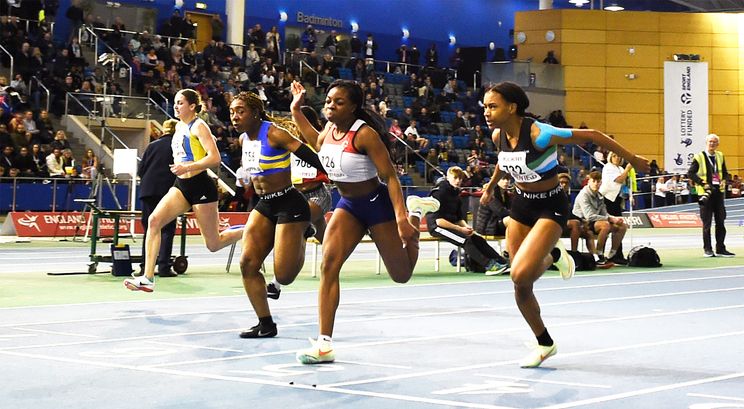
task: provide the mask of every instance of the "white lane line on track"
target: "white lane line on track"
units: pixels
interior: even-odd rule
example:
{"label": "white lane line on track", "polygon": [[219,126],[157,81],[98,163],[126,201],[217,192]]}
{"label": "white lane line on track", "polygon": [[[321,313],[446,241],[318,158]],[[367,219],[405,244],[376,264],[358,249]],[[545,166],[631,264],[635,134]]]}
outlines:
{"label": "white lane line on track", "polygon": [[593,405],[606,402],[633,397],[682,388],[710,383],[735,379],[744,378],[744,372],[705,378],[655,387],[642,389],[604,396],[561,404],[542,407],[541,409],[563,409],[589,405]]}
{"label": "white lane line on track", "polygon": [[20,331],[24,331],[37,333],[41,333],[54,335],[58,335],[78,337],[92,338],[96,338],[100,339],[101,337],[97,335],[74,333],[57,331],[53,331],[40,329],[13,327],[12,329]]}
{"label": "white lane line on track", "polygon": [[[516,360],[474,365],[421,372],[413,374],[383,377],[362,381],[313,386],[303,384],[274,381],[265,379],[242,378],[187,371],[160,368],[125,365],[45,355],[20,352],[0,351],[0,354],[21,357],[95,366],[100,367],[123,369],[145,372],[167,374],[197,378],[286,387],[291,388],[388,399],[460,407],[492,409],[506,409],[502,406],[443,400],[395,394],[339,388],[339,386],[363,383],[377,382],[443,374],[515,364]],[[560,409],[587,405],[662,391],[744,377],[744,373],[736,373],[727,375],[706,378],[645,389],[546,407],[541,409]],[[604,354],[608,352],[700,341],[724,337],[744,335],[744,331],[733,332],[655,342],[643,343],[618,347],[598,349],[558,355],[552,359],[599,354]]]}
{"label": "white lane line on track", "polygon": [[79,365],[87,365],[106,368],[121,369],[144,372],[181,376],[194,378],[216,380],[262,385],[276,386],[295,389],[335,393],[339,394],[372,397],[393,400],[423,403],[446,406],[483,409],[515,409],[509,407],[429,398],[387,393],[382,393],[370,391],[350,390],[308,385],[295,382],[291,384],[285,381],[275,381],[268,379],[247,378],[179,370],[160,368],[143,367],[86,360],[19,352],[0,351],[1,354],[27,358],[46,360],[69,363]]}
{"label": "white lane line on track", "polygon": [[[10,326],[54,325],[59,324],[81,323],[146,318],[156,318],[175,317],[207,314],[251,312],[249,307],[235,309],[223,309],[189,312],[164,313],[152,314],[141,314],[125,316],[78,319],[73,320],[19,323],[0,324],[0,328]],[[634,285],[659,284],[701,281],[734,278],[744,278],[744,274],[703,277],[636,281],[621,283],[587,284],[589,285],[550,287],[536,289],[541,293],[552,291],[559,291],[578,290],[598,288],[622,287]],[[353,301],[340,303],[340,307],[345,307],[355,305],[434,300],[452,298],[468,298],[476,296],[508,294],[512,294],[514,290],[510,288],[505,290],[476,292],[459,292],[429,296],[407,297],[396,297],[381,299]],[[275,306],[272,311],[291,311],[316,307],[316,303],[306,304],[282,306]]]}
{"label": "white lane line on track", "polygon": [[188,344],[182,344],[169,342],[149,341],[144,341],[145,343],[159,345],[174,347],[181,347],[193,349],[201,349],[218,351],[225,352],[229,352],[244,353],[244,350],[239,350],[224,348],[220,348],[203,346]]}
{"label": "white lane line on track", "polygon": [[[453,338],[501,334],[523,331],[524,327],[520,325],[519,327],[503,328],[492,330],[483,330],[467,332],[461,332],[455,335],[444,334],[380,341],[372,341],[353,344],[335,343],[335,350],[342,350],[408,343],[419,343]],[[551,325],[551,328],[578,326],[642,319],[657,318],[671,316],[685,315],[689,313],[705,313],[738,309],[744,308],[744,304],[732,306],[706,308],[695,310],[691,309],[671,312],[638,315],[625,317],[617,317],[605,319],[594,319]],[[225,361],[247,359],[262,356],[289,354],[294,354],[296,349],[255,354],[250,354],[239,356],[225,357],[159,364],[153,366],[162,367],[192,364],[199,364],[220,361]]]}
{"label": "white lane line on track", "polygon": [[728,400],[740,402],[744,402],[744,398],[729,397],[725,396],[715,395],[706,394],[694,393],[688,393],[687,396],[693,397],[697,397],[715,399]]}
{"label": "white lane line on track", "polygon": [[613,386],[603,385],[589,384],[569,382],[550,381],[546,380],[526,378],[521,378],[517,377],[496,375],[488,374],[475,374],[478,376],[492,378],[505,379],[515,381],[523,381],[537,383],[541,383],[561,385],[570,386],[592,388],[598,388],[609,389]]}
{"label": "white lane line on track", "polygon": [[[642,343],[575,352],[570,353],[558,354],[551,358],[553,362],[558,359],[563,359],[575,357],[599,354],[644,348],[655,347],[679,344],[689,342],[696,342],[719,338],[734,337],[744,335],[744,330],[739,331],[676,339]],[[519,360],[509,360],[496,362],[424,371],[413,373],[388,376],[337,383],[323,386],[332,387],[348,386],[400,380],[434,375],[449,374],[454,372],[469,371],[480,369],[509,365],[515,365],[519,363]],[[736,377],[744,376],[744,373],[739,373]]]}
{"label": "white lane line on track", "polygon": [[[595,299],[576,300],[550,303],[542,303],[543,307],[594,303],[600,302],[633,300],[685,295],[728,292],[744,290],[743,287],[720,289],[678,292],[672,293],[649,294],[640,296],[614,297]],[[346,319],[337,319],[336,323],[355,323],[397,319],[405,319],[440,316],[492,312],[503,310],[514,310],[514,305],[497,307],[469,309],[431,313],[407,314],[398,315],[380,316],[372,318]],[[6,350],[75,345],[90,344],[102,342],[109,342],[156,339],[169,337],[212,334],[239,331],[237,328],[219,330],[178,333],[119,338],[115,339],[104,339],[93,341],[62,343],[38,345],[29,345],[1,348],[0,350]],[[314,321],[308,322],[283,325],[282,328],[308,326],[314,326],[318,324]]]}
{"label": "white lane line on track", "polygon": [[[13,310],[76,307],[83,306],[129,304],[187,301],[191,302],[201,300],[241,298],[245,300],[245,295],[224,295],[220,296],[191,297],[112,301],[107,301],[83,303],[56,304],[16,307],[0,307],[0,311],[5,310]],[[597,273],[574,276],[571,282],[575,282],[579,280],[609,278],[640,275],[652,275],[656,276],[677,273],[693,272],[697,273],[714,270],[735,270],[739,268],[744,269],[744,265],[737,266],[679,269],[659,271],[655,270],[646,270],[630,272]],[[474,285],[506,283],[508,280],[496,280],[490,278],[482,280],[434,283],[421,284],[389,285],[359,288],[345,288],[343,292],[358,292],[384,290],[404,290],[412,288],[422,288],[461,285]],[[559,287],[542,289],[542,291],[555,290],[567,290],[585,288],[607,287],[633,284],[677,282],[727,278],[744,278],[744,274],[732,274],[709,277],[696,276],[691,278],[650,280],[625,283],[615,283],[578,286],[569,286],[563,285]],[[559,276],[540,277],[540,281],[560,280],[561,283],[565,283]],[[465,294],[466,297],[472,294],[500,294],[514,291],[510,289],[509,291],[501,291]],[[287,292],[293,294],[317,294],[316,290]],[[390,300],[412,300],[425,298],[402,298],[398,297]],[[299,306],[283,307],[287,309],[303,307]],[[463,297],[459,294],[454,294],[449,297]],[[341,306],[350,305],[354,303],[342,303]],[[19,325],[36,325],[34,324],[15,324]],[[168,315],[180,315],[178,313]],[[274,307],[273,310],[281,307]]]}

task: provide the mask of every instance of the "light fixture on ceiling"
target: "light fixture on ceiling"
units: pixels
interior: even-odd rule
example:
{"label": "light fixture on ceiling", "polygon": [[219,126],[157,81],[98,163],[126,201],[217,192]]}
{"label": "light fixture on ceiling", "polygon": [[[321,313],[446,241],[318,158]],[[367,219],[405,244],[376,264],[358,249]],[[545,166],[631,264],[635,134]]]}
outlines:
{"label": "light fixture on ceiling", "polygon": [[581,7],[585,4],[589,3],[590,0],[569,0],[569,3],[573,4],[577,7]]}
{"label": "light fixture on ceiling", "polygon": [[621,11],[624,10],[624,7],[620,6],[616,3],[612,3],[611,5],[604,7],[604,10],[609,11],[613,11],[613,12],[617,11]]}

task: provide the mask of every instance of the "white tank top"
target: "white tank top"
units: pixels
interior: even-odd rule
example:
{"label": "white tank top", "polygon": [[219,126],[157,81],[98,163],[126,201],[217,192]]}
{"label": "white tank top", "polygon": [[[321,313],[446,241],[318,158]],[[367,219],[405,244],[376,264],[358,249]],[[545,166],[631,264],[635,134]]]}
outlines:
{"label": "white tank top", "polygon": [[327,172],[329,179],[336,182],[345,182],[349,183],[365,181],[377,177],[378,175],[376,167],[368,155],[360,153],[354,148],[353,143],[354,138],[361,126],[367,124],[362,120],[358,119],[340,141],[334,139],[333,134],[336,129],[335,125],[331,126],[326,133],[320,150],[318,154],[322,164]]}

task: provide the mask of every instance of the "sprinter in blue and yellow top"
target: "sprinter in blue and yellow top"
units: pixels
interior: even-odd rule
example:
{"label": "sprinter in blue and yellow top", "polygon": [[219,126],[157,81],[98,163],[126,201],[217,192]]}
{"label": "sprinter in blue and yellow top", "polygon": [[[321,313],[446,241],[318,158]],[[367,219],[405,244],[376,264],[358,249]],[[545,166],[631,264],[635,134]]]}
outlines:
{"label": "sprinter in blue and yellow top", "polygon": [[219,231],[218,197],[216,183],[207,173],[207,169],[218,166],[220,157],[214,138],[207,124],[196,116],[201,107],[199,94],[191,89],[184,89],[175,94],[174,113],[180,120],[176,126],[171,146],[173,153],[174,162],[169,168],[177,177],[174,185],[158,204],[148,220],[148,233],[145,244],[146,250],[145,270],[142,276],[127,279],[123,282],[129,290],[152,292],[156,259],[161,239],[160,232],[162,227],[172,221],[179,215],[192,208],[207,248],[213,252],[238,241],[242,235],[242,230],[231,230]]}
{"label": "sprinter in blue and yellow top", "polygon": [[305,233],[309,226],[311,215],[307,200],[291,183],[291,153],[317,169],[324,171],[317,154],[286,130],[295,127],[290,120],[274,118],[265,112],[263,103],[255,93],[242,92],[230,103],[230,115],[233,126],[242,133],[239,140],[242,147],[242,167],[249,176],[255,191],[260,199],[249,216],[243,235],[243,247],[240,262],[243,286],[259,320],[259,324],[239,334],[241,338],[263,338],[277,336],[277,327],[273,321],[267,300],[266,284],[260,269],[269,253],[274,250],[274,273],[277,281],[283,286],[292,283],[304,264],[305,246]]}

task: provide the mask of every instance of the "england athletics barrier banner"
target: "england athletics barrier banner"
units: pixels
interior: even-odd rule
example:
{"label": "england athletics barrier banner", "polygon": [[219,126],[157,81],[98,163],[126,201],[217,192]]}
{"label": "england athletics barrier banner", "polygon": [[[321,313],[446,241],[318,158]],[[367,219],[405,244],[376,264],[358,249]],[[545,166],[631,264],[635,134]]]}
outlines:
{"label": "england athletics barrier banner", "polygon": [[[85,235],[89,225],[90,212],[83,213],[79,212],[10,212],[3,226],[2,235],[16,235],[20,237],[68,237]],[[246,224],[249,213],[245,212],[221,212],[219,216],[219,226],[220,232],[230,226]],[[114,220],[110,218],[99,217],[99,237],[112,237],[114,232]],[[192,235],[201,234],[193,214],[188,214],[186,220],[187,234]],[[122,217],[119,226],[119,234],[130,234],[130,218]],[[135,221],[135,234],[142,234],[143,230],[138,216]],[[180,234],[180,216],[177,220],[177,234]]]}
{"label": "england athletics barrier banner", "polygon": [[709,111],[708,94],[708,64],[704,62],[680,62],[666,61],[664,67],[664,169],[671,174],[688,172],[694,154],[705,149],[705,138],[709,132],[708,115]]}

